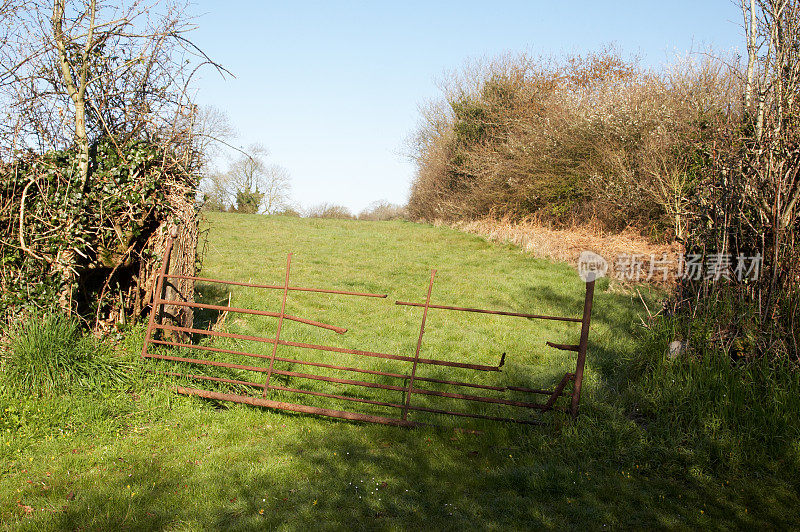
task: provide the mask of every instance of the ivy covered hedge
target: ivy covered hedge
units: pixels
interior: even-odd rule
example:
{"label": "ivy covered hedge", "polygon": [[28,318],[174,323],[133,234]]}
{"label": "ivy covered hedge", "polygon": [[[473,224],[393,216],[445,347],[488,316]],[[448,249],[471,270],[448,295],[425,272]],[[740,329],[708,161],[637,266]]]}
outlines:
{"label": "ivy covered hedge", "polygon": [[83,190],[78,177],[76,150],[53,151],[43,154],[20,154],[15,160],[0,167],[0,314],[14,314],[28,307],[48,308],[56,302],[81,316],[92,326],[109,325],[138,317],[147,305],[153,274],[157,270],[166,230],[171,225],[178,225],[191,241],[180,249],[190,254],[189,260],[175,261],[194,272],[194,247],[196,236],[194,193],[196,186],[195,178],[188,164],[156,143],[136,141],[121,145],[107,136],[95,144],[90,153],[90,176]]}

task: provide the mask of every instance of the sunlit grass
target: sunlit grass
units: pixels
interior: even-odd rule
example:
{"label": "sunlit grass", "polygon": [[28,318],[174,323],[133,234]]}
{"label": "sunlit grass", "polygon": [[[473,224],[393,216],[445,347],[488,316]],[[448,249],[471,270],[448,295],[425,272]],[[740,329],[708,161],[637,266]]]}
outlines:
{"label": "sunlit grass", "polygon": [[[798,528],[798,385],[796,373],[770,373],[758,364],[736,369],[718,359],[666,362],[662,351],[671,337],[668,328],[648,332],[640,327],[638,296],[604,281],[598,285],[581,415],[575,424],[559,418],[539,427],[434,418],[445,428],[424,427],[411,430],[286,413],[174,395],[169,379],[142,372],[125,391],[98,390],[21,401],[4,387],[0,397],[0,518],[3,528],[35,529],[402,529],[671,528]],[[293,251],[292,285],[389,293],[388,301],[292,292],[288,312],[349,328],[344,336],[294,323],[284,324],[283,338],[412,355],[419,331],[420,309],[393,306],[393,299],[422,301],[432,267],[438,269],[432,299],[440,303],[579,316],[584,288],[571,267],[528,258],[521,251],[446,229],[398,222],[374,223],[235,215],[213,215],[202,276],[281,284],[287,252]],[[496,363],[500,352],[508,352],[504,372],[473,375],[444,368],[425,367],[426,375],[498,382],[551,386],[574,364],[572,355],[547,348],[543,341],[575,342],[577,325],[431,311],[421,353],[428,357]],[[272,310],[280,307],[280,293],[230,288],[232,305]],[[407,371],[407,365],[280,348],[279,354],[393,370]],[[231,331],[270,336],[276,320],[229,315],[224,325]],[[133,360],[141,348],[143,330],[134,329],[120,348]],[[206,300],[227,301],[229,292],[204,285],[198,289]],[[263,352],[269,347],[228,340],[214,343]],[[344,392],[345,388],[292,379],[290,384]],[[360,405],[318,400],[329,407],[361,409]],[[148,359],[139,368],[152,369],[160,365]],[[481,433],[452,430],[454,426],[479,429]]]}

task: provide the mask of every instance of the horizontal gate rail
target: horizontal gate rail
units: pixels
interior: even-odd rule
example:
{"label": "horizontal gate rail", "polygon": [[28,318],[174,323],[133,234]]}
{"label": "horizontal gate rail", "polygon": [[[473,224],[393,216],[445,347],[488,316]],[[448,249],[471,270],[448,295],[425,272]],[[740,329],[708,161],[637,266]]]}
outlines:
{"label": "horizontal gate rail", "polygon": [[[403,405],[399,404],[372,400],[358,397],[345,396],[310,390],[292,388],[276,385],[268,385],[269,389],[294,393],[311,395],[348,401],[364,403],[380,406],[399,408],[403,408]],[[184,374],[172,372],[161,372],[161,374],[179,377],[228,383],[255,387],[260,388],[265,388],[264,384],[247,381],[214,377],[202,375]]]}
{"label": "horizontal gate rail", "polygon": [[[465,417],[523,424],[542,425],[541,421],[510,418],[473,413],[455,412],[439,409],[410,405],[409,410]],[[387,407],[404,408],[405,405],[375,401],[367,399],[337,395],[314,391],[276,387],[275,389],[303,394],[307,394],[348,401],[364,403]],[[206,380],[259,387],[265,386],[258,383],[196,375],[165,372],[163,374],[168,375]],[[218,397],[208,396],[195,392],[205,392],[216,396],[225,395],[214,392],[178,387],[178,393],[189,395],[195,395],[212,398]],[[422,424],[417,422],[407,421],[411,426]],[[402,422],[403,420],[392,418],[382,418]],[[233,396],[243,398],[248,399],[244,396]],[[283,403],[288,405],[293,403]]]}
{"label": "horizontal gate rail", "polygon": [[[538,319],[580,323],[582,319],[574,318],[553,316],[532,314],[521,313],[506,311],[489,310],[473,308],[449,306],[441,305],[431,304],[426,306],[428,308],[448,310],[506,316],[521,317],[532,319]],[[418,307],[426,307],[425,303],[419,303],[400,301],[396,301],[395,305]]]}
{"label": "horizontal gate rail", "polygon": [[[281,340],[278,340],[278,345],[323,351],[402,361],[413,361],[414,357],[351,349]],[[236,334],[210,330],[187,328],[169,325],[155,325],[154,328],[197,334],[247,340],[264,343],[275,344],[275,339]],[[440,366],[444,366],[483,371],[499,371],[501,366],[492,366],[431,359],[419,359],[419,363]]]}
{"label": "horizontal gate rail", "polygon": [[[497,386],[446,380],[417,376],[416,380],[433,383],[498,391],[516,391],[525,393],[542,394],[550,396],[554,391],[513,386]],[[342,366],[280,357],[276,357],[275,361],[304,365],[384,376],[404,379],[408,379],[410,375],[346,366]],[[266,355],[200,345],[157,340],[150,340],[155,344],[192,349],[260,358],[270,358]]]}
{"label": "horizontal gate rail", "polygon": [[380,416],[309,406],[271,400],[260,397],[244,396],[183,387],[179,386],[176,391],[181,394],[248,404],[283,410],[327,416],[336,418],[385,424],[399,426],[412,427],[419,423]]}
{"label": "horizontal gate rail", "polygon": [[[240,282],[189,276],[170,274],[163,277],[168,278],[192,280],[203,282],[223,284],[266,289],[279,289],[283,291],[284,287],[279,285],[269,285]],[[387,298],[387,294],[364,293],[348,291],[335,290],[314,288],[296,287],[289,286],[288,291],[300,291],[321,293],[356,296],[378,298]]]}
{"label": "horizontal gate rail", "polygon": [[[363,387],[405,392],[409,390],[407,387],[347,379],[283,370],[272,369],[273,374],[281,375],[305,379],[322,381]],[[412,393],[480,402],[492,403],[534,409],[547,409],[545,404],[515,401],[498,398],[460,394],[416,388],[409,388]],[[170,355],[150,354],[150,358],[195,364],[258,372],[268,372],[270,368],[244,365],[226,362],[212,361]],[[271,385],[261,385],[270,390]]]}
{"label": "horizontal gate rail", "polygon": [[[234,375],[218,376],[162,371],[153,372],[183,378],[244,386],[261,390],[261,397],[225,393],[178,386],[178,393],[330,417],[411,427],[426,423],[407,419],[409,411],[526,424],[542,424],[538,419],[506,417],[481,412],[444,410],[427,404],[419,405],[411,401],[414,395],[491,405],[495,408],[515,407],[540,413],[555,410],[577,414],[586,355],[594,285],[594,281],[587,282],[583,318],[576,318],[433,304],[430,300],[436,271],[432,270],[425,303],[395,301],[396,305],[424,308],[414,356],[401,355],[292,341],[281,339],[283,319],[344,334],[348,329],[286,313],[287,295],[293,291],[386,299],[387,294],[379,294],[294,286],[290,285],[291,252],[287,257],[284,285],[259,284],[168,274],[172,240],[168,238],[164,255],[152,295],[152,305],[142,353],[143,357],[186,364],[207,366],[234,370]],[[553,389],[537,389],[518,386],[475,383],[417,375],[422,368],[433,366],[485,372],[500,372],[507,354],[502,354],[497,366],[420,357],[429,309],[436,309],[577,323],[581,323],[581,336],[578,345],[547,342],[549,347],[578,353],[575,371],[566,373]],[[168,279],[182,279],[263,289],[283,290],[280,312],[192,302],[165,300],[162,295]],[[179,306],[278,318],[277,330],[274,338],[179,326],[160,322],[161,309],[167,305]],[[277,355],[279,347],[285,347],[410,363],[409,371],[392,372]],[[332,409],[267,399],[268,391],[312,396],[400,410],[398,418]],[[355,396],[269,382],[272,375],[304,380],[400,393],[402,400]],[[155,337],[157,331],[171,332],[256,342],[273,346],[269,355]],[[274,366],[276,362],[403,380],[393,384],[281,369]],[[189,349],[213,353],[262,359],[264,366],[239,363],[235,358],[216,360],[148,351],[150,345],[165,348]],[[504,393],[511,392],[546,396],[542,403],[503,397],[453,392],[419,387],[420,383]],[[265,374],[265,381],[261,383],[234,377],[237,371]],[[568,410],[557,405],[556,401],[563,396],[571,402]],[[571,382],[571,393],[565,389]]]}
{"label": "horizontal gate rail", "polygon": [[[161,303],[165,305],[171,305],[188,307],[246,314],[280,318],[282,314],[275,312],[254,310],[243,308],[200,303],[184,301],[162,300]],[[298,322],[333,331],[343,335],[348,330],[345,328],[339,327],[300,317],[284,314],[282,319]]]}

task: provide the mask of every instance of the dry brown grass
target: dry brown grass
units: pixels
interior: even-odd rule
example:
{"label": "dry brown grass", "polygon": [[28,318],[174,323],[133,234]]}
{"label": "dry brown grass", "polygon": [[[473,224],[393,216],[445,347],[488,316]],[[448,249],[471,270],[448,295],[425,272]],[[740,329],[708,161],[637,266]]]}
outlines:
{"label": "dry brown grass", "polygon": [[513,222],[509,220],[480,219],[482,220],[448,222],[436,221],[434,225],[445,225],[465,232],[482,236],[491,241],[509,243],[518,246],[524,251],[536,257],[562,262],[575,266],[582,251],[591,251],[604,257],[609,262],[610,276],[613,272],[613,263],[619,255],[640,255],[642,262],[642,272],[648,272],[651,255],[660,258],[665,252],[672,261],[669,278],[673,278],[677,270],[677,255],[682,252],[682,248],[678,243],[663,244],[650,241],[632,229],[627,229],[619,233],[604,232],[600,223],[586,223],[565,229],[554,229],[536,220]]}

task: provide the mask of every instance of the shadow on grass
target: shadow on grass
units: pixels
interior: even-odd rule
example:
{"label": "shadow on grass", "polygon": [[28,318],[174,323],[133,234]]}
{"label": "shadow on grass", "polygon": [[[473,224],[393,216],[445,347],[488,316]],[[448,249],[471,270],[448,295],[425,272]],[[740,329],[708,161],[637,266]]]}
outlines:
{"label": "shadow on grass", "polygon": [[[205,283],[197,283],[195,287],[195,301],[200,303],[227,306],[229,302],[229,298],[230,292],[224,286],[220,285]],[[218,310],[204,309],[198,308],[194,310],[194,328],[203,329],[208,329],[218,321],[222,312]]]}
{"label": "shadow on grass", "polygon": [[[307,529],[496,529],[633,527],[642,528],[754,528],[798,526],[797,516],[791,511],[799,502],[795,485],[780,476],[739,469],[737,474],[726,476],[710,462],[725,461],[725,455],[708,456],[722,435],[700,430],[670,433],[672,425],[661,417],[651,420],[652,426],[630,420],[631,398],[623,395],[628,385],[620,357],[636,347],[619,343],[637,335],[637,320],[628,295],[597,292],[588,364],[596,378],[587,386],[580,419],[574,424],[522,427],[490,423],[476,424],[482,435],[426,427],[413,430],[358,424],[244,407],[204,413],[205,421],[218,432],[201,441],[185,426],[173,441],[146,457],[139,454],[136,440],[119,451],[127,459],[131,475],[103,476],[103,482],[83,486],[63,511],[54,516],[54,528],[130,529],[197,528],[239,530],[266,528]],[[530,288],[530,298],[558,308],[581,310],[579,301],[544,287]]]}
{"label": "shadow on grass", "polygon": [[194,436],[164,455],[126,459],[127,468],[105,482],[77,489],[78,497],[52,518],[55,529],[159,529],[175,527],[234,530],[269,528],[302,529],[511,529],[621,526],[654,527],[713,526],[739,528],[786,524],[793,518],[779,511],[797,502],[796,495],[779,490],[730,488],[683,473],[664,479],[661,474],[595,453],[591,446],[616,445],[612,422],[601,429],[578,425],[579,430],[592,432],[592,445],[575,433],[559,434],[547,428],[537,429],[495,426],[495,432],[478,435],[431,429],[410,430],[324,420],[301,415],[267,415],[268,424],[252,427],[253,435],[243,444],[222,448],[230,439],[242,440],[241,421],[258,419],[252,410],[245,414],[239,411],[213,414],[244,419],[207,419],[222,429],[208,441],[196,442]]}

